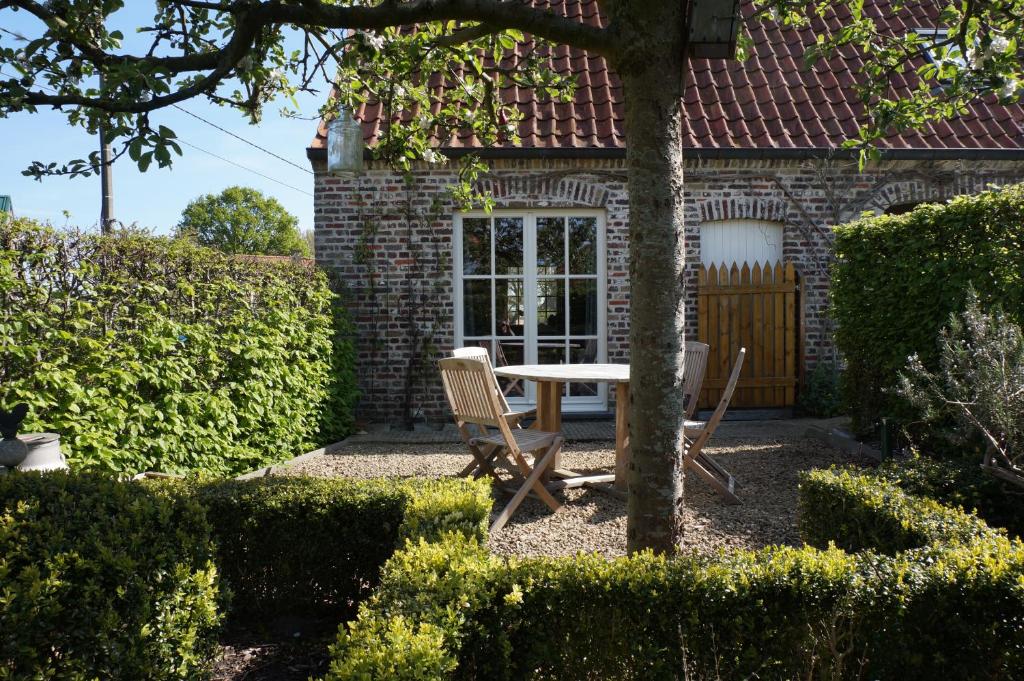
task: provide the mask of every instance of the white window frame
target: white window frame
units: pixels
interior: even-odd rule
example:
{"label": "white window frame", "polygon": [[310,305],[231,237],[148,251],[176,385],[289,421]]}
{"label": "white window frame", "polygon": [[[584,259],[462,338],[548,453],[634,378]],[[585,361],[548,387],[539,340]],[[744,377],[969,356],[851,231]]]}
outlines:
{"label": "white window frame", "polygon": [[[607,271],[606,218],[604,210],[586,209],[548,209],[526,210],[503,209],[490,211],[472,211],[457,213],[453,216],[453,255],[454,347],[462,347],[465,341],[463,330],[464,317],[463,272],[463,220],[467,218],[489,218],[518,217],[523,219],[524,359],[525,364],[537,364],[536,304],[538,279],[536,255],[537,217],[596,217],[597,235],[597,337],[567,334],[572,338],[595,338],[597,342],[597,363],[607,362]],[[599,382],[597,396],[563,396],[562,409],[566,412],[587,412],[606,411],[608,407],[608,385]],[[526,397],[509,397],[509,404],[518,407],[533,407],[536,403],[536,385],[531,381],[526,381]],[[475,279],[489,279],[491,283],[491,309],[492,338],[497,338],[496,331],[497,317],[493,308],[495,280],[508,278],[491,272],[487,277],[474,276]],[[593,275],[574,275],[567,272],[552,278],[564,279],[594,279]],[[491,238],[491,260],[493,264],[495,243]],[[566,286],[566,310],[568,310],[568,286]],[[568,230],[566,230],[566,254],[568,246]]]}

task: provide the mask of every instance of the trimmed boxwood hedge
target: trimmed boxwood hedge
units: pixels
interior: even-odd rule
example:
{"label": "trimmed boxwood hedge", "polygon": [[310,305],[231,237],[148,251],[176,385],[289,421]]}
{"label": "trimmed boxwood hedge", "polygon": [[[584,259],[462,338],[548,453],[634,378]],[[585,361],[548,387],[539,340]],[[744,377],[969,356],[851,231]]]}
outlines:
{"label": "trimmed boxwood hedge", "polygon": [[957,507],[976,512],[988,525],[1006,529],[1010,535],[1024,538],[1024,495],[1018,487],[999,479],[982,469],[976,462],[914,455],[907,458],[890,459],[874,470],[874,475],[898,486],[909,494],[932,498],[948,506]]}
{"label": "trimmed boxwood hedge", "polygon": [[377,582],[380,567],[405,540],[432,541],[457,537],[464,541],[484,542],[491,502],[489,483],[482,480],[349,480],[294,477],[212,482],[152,480],[125,483],[95,472],[14,473],[0,476],[0,629],[0,679],[205,679],[215,652],[222,613],[261,619],[283,615],[345,611]]}
{"label": "trimmed boxwood hedge", "polygon": [[267,616],[313,612],[344,612],[376,585],[380,567],[408,537],[432,541],[449,532],[484,540],[492,502],[487,482],[458,479],[426,480],[357,480],[303,477],[272,477],[241,481],[222,481],[197,484],[195,491],[199,502],[206,508],[216,545],[216,563],[232,593],[233,614]]}
{"label": "trimmed boxwood hedge", "polygon": [[0,476],[0,642],[0,679],[205,679],[216,645],[218,623],[218,580],[209,528],[202,507],[179,489],[118,482],[98,474],[20,473]]}
{"label": "trimmed boxwood hedge", "polygon": [[956,198],[945,203],[921,205],[908,213],[867,218],[834,228],[836,261],[830,284],[831,310],[837,325],[835,341],[847,364],[842,383],[845,404],[858,434],[873,434],[880,416],[900,417],[903,424],[913,421],[915,412],[895,394],[898,372],[904,368],[910,355],[918,353],[927,368],[936,369],[938,335],[953,313],[963,311],[969,288],[976,290],[984,310],[997,305],[1024,324],[1024,194],[1024,185],[1018,185]]}
{"label": "trimmed boxwood hedge", "polygon": [[218,475],[237,474],[291,457],[322,443],[321,437],[340,439],[352,425],[351,410],[355,403],[354,358],[350,330],[323,273],[312,268],[227,255],[180,240],[129,233],[107,236],[55,230],[27,220],[0,216],[0,408],[26,401],[31,413],[22,430],[60,432],[63,450],[72,466],[122,474],[150,470],[178,473],[201,471]]}
{"label": "trimmed boxwood hedge", "polygon": [[[594,555],[567,559],[507,559],[489,555],[478,543],[456,538],[439,544],[422,542],[397,553],[384,568],[381,587],[361,608],[358,619],[341,630],[327,679],[511,679],[834,678],[977,679],[1016,678],[1024,666],[1024,547],[966,514],[911,497],[892,486],[873,493],[874,479],[827,472],[809,475],[801,485],[803,529],[820,548],[780,548],[725,554],[715,559],[686,556],[668,559],[647,554],[610,561]],[[832,533],[851,533],[850,546],[873,547],[893,555],[867,551],[855,555],[823,543]],[[852,522],[841,522],[838,508],[852,514]]]}

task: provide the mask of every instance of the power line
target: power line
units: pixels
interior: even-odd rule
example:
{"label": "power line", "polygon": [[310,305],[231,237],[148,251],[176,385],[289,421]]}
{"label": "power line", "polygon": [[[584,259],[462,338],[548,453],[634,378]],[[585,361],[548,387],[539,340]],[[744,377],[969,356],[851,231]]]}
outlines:
{"label": "power line", "polygon": [[253,169],[204,149],[188,142],[183,139],[179,138],[176,140],[194,149],[237,167],[255,174],[283,186],[312,197],[313,194],[271,177]]}
{"label": "power line", "polygon": [[171,106],[224,133],[236,139],[302,171],[307,173],[313,175],[312,171],[297,164],[251,141],[204,118],[176,104]]}
{"label": "power line", "polygon": [[[293,190],[312,197],[313,194],[282,181],[262,173],[237,162],[218,155],[205,149],[191,143],[179,137],[174,140],[183,144],[189,147],[213,157],[259,176]],[[44,85],[39,85],[42,89],[54,92],[56,91]],[[0,75],[8,77],[13,77],[1,70],[0,71]],[[183,109],[182,110],[191,115],[195,115]],[[307,169],[299,168],[308,172],[310,172]],[[272,152],[266,152],[274,155]],[[288,162],[286,159],[281,159],[284,160]],[[242,141],[247,141],[243,139]]]}

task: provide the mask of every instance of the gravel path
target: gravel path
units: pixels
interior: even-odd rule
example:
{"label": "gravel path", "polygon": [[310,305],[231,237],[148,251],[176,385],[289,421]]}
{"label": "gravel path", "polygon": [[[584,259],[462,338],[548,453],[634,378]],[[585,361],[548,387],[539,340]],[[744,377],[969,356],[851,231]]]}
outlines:
{"label": "gravel path", "polygon": [[[695,476],[687,476],[685,495],[687,521],[684,548],[708,554],[727,548],[757,548],[772,544],[800,544],[796,528],[797,472],[855,460],[815,440],[805,438],[798,422],[724,423],[706,450],[737,477],[742,505],[726,505]],[[555,514],[539,501],[527,498],[503,530],[490,539],[494,553],[526,555],[570,555],[580,552],[596,552],[611,557],[625,554],[626,502],[596,490],[575,489],[557,495],[565,505]],[[435,477],[456,474],[469,460],[469,453],[459,444],[352,443],[333,453],[310,458],[276,473],[356,477],[409,476]],[[563,449],[563,467],[581,471],[612,467],[615,458],[612,442],[568,443]]]}

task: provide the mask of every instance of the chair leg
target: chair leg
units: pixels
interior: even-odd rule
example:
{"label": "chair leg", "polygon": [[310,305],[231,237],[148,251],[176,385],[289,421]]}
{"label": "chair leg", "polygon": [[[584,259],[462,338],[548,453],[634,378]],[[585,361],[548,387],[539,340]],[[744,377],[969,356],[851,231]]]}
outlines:
{"label": "chair leg", "polygon": [[697,473],[700,477],[730,504],[740,504],[741,501],[734,492],[735,484],[735,479],[729,474],[724,483],[713,473],[706,468],[694,457],[687,455],[684,458],[684,467],[692,470]]}
{"label": "chair leg", "polygon": [[[533,469],[523,484],[490,527],[490,532],[495,533],[503,527],[533,486],[539,485],[539,480],[542,473],[553,461],[557,452],[561,445],[561,437],[550,448],[538,464]],[[540,488],[550,497],[550,494],[541,484]],[[552,498],[556,505],[556,509],[561,506]]]}
{"label": "chair leg", "polygon": [[[544,486],[542,482],[538,481],[534,486],[533,490],[552,510],[557,511],[561,505]],[[539,466],[543,466],[544,457],[539,461],[535,460],[533,469],[528,465],[520,453],[516,453],[514,457],[521,473],[525,477],[529,475],[531,471]],[[557,452],[561,445],[561,439],[558,439],[548,450],[549,453],[553,448],[555,456],[557,456]]]}
{"label": "chair leg", "polygon": [[740,481],[733,476],[730,472],[719,464],[713,457],[708,454],[701,452],[695,457],[702,465],[713,470],[724,479],[729,480],[731,485],[733,485],[737,488],[742,487]]}
{"label": "chair leg", "polygon": [[494,458],[499,453],[500,448],[492,448],[486,451],[490,452],[486,454],[480,448],[470,444],[469,446],[474,458],[473,462],[465,467],[461,473],[460,471],[460,476],[464,477],[471,474],[474,478],[478,478],[482,475],[486,474],[500,482],[500,478],[491,464]]}

